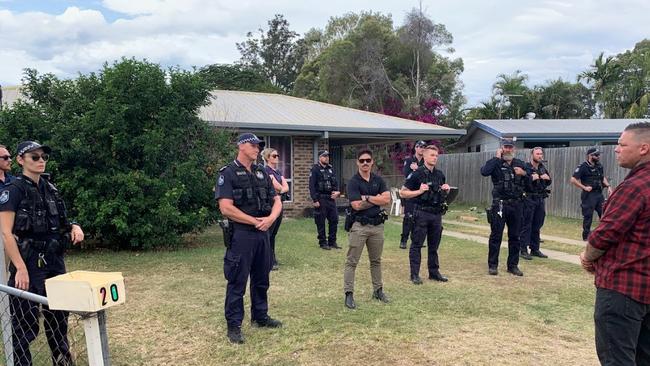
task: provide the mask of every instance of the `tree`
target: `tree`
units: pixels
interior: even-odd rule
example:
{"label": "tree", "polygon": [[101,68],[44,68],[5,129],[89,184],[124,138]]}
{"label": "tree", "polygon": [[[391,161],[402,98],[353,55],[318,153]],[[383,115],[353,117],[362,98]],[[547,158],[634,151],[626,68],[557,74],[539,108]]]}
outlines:
{"label": "tree", "polygon": [[281,89],[276,87],[267,79],[255,69],[242,65],[216,64],[203,67],[199,70],[199,74],[204,78],[210,87],[223,90],[234,90],[277,93],[282,93]]}
{"label": "tree", "polygon": [[542,118],[555,119],[589,118],[595,113],[595,105],[588,88],[583,85],[578,83],[574,84],[559,79],[549,82],[545,85],[535,87],[534,90],[535,101],[534,102],[536,114]]}
{"label": "tree", "polygon": [[419,9],[413,8],[407,15],[403,26],[397,32],[401,42],[411,49],[412,59],[412,66],[410,72],[410,76],[415,92],[416,101],[420,99],[420,91],[422,80],[422,74],[428,70],[432,62],[433,52],[433,48],[445,45],[446,47],[452,43],[453,38],[444,25],[435,23],[423,13],[421,1]]}
{"label": "tree", "polygon": [[48,168],[70,207],[71,216],[82,224],[89,236],[121,248],[147,248],[177,244],[181,234],[202,229],[216,213],[212,189],[217,168],[230,152],[230,132],[215,130],[196,116],[199,108],[208,103],[209,87],[205,80],[196,73],[172,69],[166,71],[149,62],[124,59],[111,65],[106,64],[100,72],[82,75],[73,80],[61,80],[50,74],[39,75],[35,70],[26,70],[22,88],[29,102],[18,102],[11,107],[0,111],[0,127],[5,134],[5,143],[14,144],[21,140],[34,139],[54,147]]}
{"label": "tree", "polygon": [[517,70],[511,74],[499,74],[496,81],[493,86],[493,98],[499,102],[499,111],[498,118],[501,119],[503,117],[518,119],[521,117],[522,111],[525,111],[524,106],[526,104],[523,97],[526,95],[529,90],[525,83],[528,79],[528,75],[524,74],[519,70]]}
{"label": "tree", "polygon": [[256,69],[269,80],[272,85],[286,92],[291,91],[295,80],[302,66],[309,51],[308,46],[303,40],[298,38],[298,33],[290,30],[288,21],[280,14],[276,14],[274,18],[268,21],[268,29],[266,33],[262,28],[258,29],[259,38],[254,38],[252,31],[247,33],[247,41],[235,44],[241,55],[240,64]]}

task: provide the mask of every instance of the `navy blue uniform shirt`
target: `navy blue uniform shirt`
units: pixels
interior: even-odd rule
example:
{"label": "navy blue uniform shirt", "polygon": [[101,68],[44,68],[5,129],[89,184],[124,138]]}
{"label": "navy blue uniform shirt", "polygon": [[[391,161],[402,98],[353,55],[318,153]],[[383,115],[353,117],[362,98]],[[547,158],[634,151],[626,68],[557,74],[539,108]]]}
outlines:
{"label": "navy blue uniform shirt", "polygon": [[332,191],[339,191],[338,187],[338,183],[335,175],[330,164],[327,164],[324,168],[320,163],[316,163],[312,168],[310,172],[309,179],[309,190],[310,196],[313,202],[318,201],[320,192],[319,193],[318,186],[318,181],[323,179],[322,174],[320,170],[327,170],[332,176]]}
{"label": "navy blue uniform shirt", "polygon": [[410,166],[412,162],[416,162],[418,166],[418,167],[423,165],[424,163],[424,159],[422,159],[418,160],[415,156],[414,156],[407,158],[404,162],[403,171],[403,175],[406,177],[413,171]]}
{"label": "navy blue uniform shirt", "polygon": [[[593,165],[586,161],[584,161],[577,167],[572,176],[582,182],[585,182],[590,175],[591,175],[590,170],[596,167],[602,166],[600,164],[600,163]],[[603,183],[602,181],[601,184]]]}
{"label": "navy blue uniform shirt", "polygon": [[[234,199],[233,192],[233,180],[236,179],[236,174],[234,169],[229,165],[221,170],[219,175],[215,189],[215,197],[217,200],[221,198]],[[276,196],[276,192],[272,185],[271,181],[268,175],[266,175],[267,179],[268,189],[270,196],[272,197]],[[246,171],[249,175],[257,169],[257,165],[252,163],[251,167],[251,171]],[[241,167],[242,165],[238,160],[234,160],[234,164]]]}
{"label": "navy blue uniform shirt", "polygon": [[0,180],[0,189],[1,189],[9,185],[15,178],[15,177],[10,174],[5,172],[5,177],[4,181],[2,180]]}

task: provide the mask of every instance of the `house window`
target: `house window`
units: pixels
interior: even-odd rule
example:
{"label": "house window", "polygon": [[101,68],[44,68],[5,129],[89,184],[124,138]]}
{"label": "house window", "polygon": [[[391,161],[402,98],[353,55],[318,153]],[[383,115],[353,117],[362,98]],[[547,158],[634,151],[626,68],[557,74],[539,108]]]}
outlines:
{"label": "house window", "polygon": [[472,152],[472,147],[471,146],[467,146],[467,152]]}
{"label": "house window", "polygon": [[481,150],[481,145],[479,144],[480,145],[476,145],[475,152],[480,152]]}
{"label": "house window", "polygon": [[277,150],[280,156],[279,159],[278,169],[288,183],[291,200],[289,201],[293,201],[293,186],[292,182],[293,162],[293,151],[292,138],[289,136],[269,136],[265,138],[266,146]]}

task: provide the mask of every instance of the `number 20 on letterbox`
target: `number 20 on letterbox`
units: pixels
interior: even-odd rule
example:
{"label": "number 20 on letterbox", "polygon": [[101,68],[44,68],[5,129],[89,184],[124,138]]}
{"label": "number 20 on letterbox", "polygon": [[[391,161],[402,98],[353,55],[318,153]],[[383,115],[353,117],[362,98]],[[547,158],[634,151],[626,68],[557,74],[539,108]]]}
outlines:
{"label": "number 20 on letterbox", "polygon": [[125,302],[125,290],[124,281],[121,272],[101,272],[76,271],[60,275],[46,280],[46,286],[47,296],[50,308],[56,310],[61,310],[91,312],[95,312],[116,305],[121,304]]}

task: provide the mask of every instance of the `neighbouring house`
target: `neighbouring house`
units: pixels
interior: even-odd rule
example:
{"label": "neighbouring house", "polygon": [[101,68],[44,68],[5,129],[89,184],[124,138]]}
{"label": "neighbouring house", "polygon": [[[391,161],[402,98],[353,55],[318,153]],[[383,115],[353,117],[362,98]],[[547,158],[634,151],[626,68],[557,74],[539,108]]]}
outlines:
{"label": "neighbouring house", "polygon": [[530,148],[539,146],[545,148],[600,145],[612,145],[617,143],[617,139],[626,126],[631,123],[645,121],[641,119],[520,119],[516,120],[473,120],[468,127],[466,135],[462,136],[459,141],[447,148],[447,152],[456,153],[494,151],[500,146],[500,139],[504,137],[516,138],[516,148]]}
{"label": "neighbouring house", "polygon": [[331,156],[330,160],[338,176],[340,185],[344,187],[348,177],[341,177],[344,146],[395,142],[397,141],[457,138],[464,135],[465,131],[334,105],[285,95],[235,91],[213,91],[213,101],[200,111],[200,117],[217,128],[230,128],[240,132],[252,132],[266,140],[267,145],[279,150],[282,172],[290,183],[292,200],[284,203],[286,216],[299,216],[313,207],[308,192],[309,171],[316,160],[318,149],[329,149]]}

